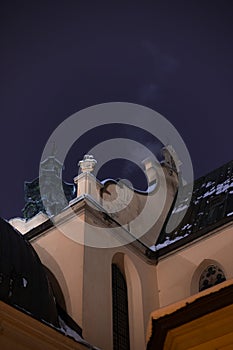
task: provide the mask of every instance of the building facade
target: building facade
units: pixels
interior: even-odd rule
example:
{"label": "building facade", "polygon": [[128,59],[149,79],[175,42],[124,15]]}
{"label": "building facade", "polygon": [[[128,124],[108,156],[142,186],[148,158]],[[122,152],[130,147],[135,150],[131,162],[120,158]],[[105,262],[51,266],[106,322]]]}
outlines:
{"label": "building facade", "polygon": [[[185,195],[177,207],[174,206],[178,187],[180,183],[179,170],[171,155],[166,154],[165,160],[160,165],[148,160],[144,163],[149,183],[148,190],[144,192],[130,188],[124,183],[110,179],[100,183],[92,173],[95,163],[93,157],[86,156],[80,164],[82,172],[74,180],[75,185],[63,184],[68,204],[63,203],[58,194],[56,198],[49,193],[47,198],[41,198],[38,189],[38,181],[27,185],[27,202],[24,210],[25,219],[11,219],[10,224],[19,231],[36,252],[46,271],[57,304],[81,328],[83,338],[88,342],[103,350],[184,349],[213,349],[216,344],[227,350],[233,347],[232,328],[226,326],[223,315],[230,321],[232,316],[233,249],[233,161],[227,164],[195,182],[191,201],[188,207]],[[50,174],[43,183],[50,188],[55,188],[55,195],[61,187],[60,174],[54,156],[45,164],[46,172]],[[166,223],[171,216],[178,223],[176,229],[166,234]],[[211,322],[214,326],[206,329],[206,337],[201,330]],[[186,214],[183,219],[179,219],[185,209]],[[50,210],[50,218],[46,213],[46,207]],[[192,343],[192,339],[197,339],[196,343]]]}

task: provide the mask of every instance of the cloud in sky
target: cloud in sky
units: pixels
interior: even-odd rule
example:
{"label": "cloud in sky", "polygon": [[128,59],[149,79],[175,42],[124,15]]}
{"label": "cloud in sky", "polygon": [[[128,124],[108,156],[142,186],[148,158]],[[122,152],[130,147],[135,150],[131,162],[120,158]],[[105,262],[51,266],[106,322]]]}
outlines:
{"label": "cloud in sky", "polygon": [[160,97],[163,92],[165,88],[164,81],[166,81],[170,75],[178,69],[179,63],[177,59],[173,56],[167,53],[163,52],[159,49],[158,45],[149,40],[144,40],[141,44],[142,49],[148,58],[149,72],[150,76],[147,82],[140,87],[139,92],[139,98],[142,103],[148,103],[152,102]]}

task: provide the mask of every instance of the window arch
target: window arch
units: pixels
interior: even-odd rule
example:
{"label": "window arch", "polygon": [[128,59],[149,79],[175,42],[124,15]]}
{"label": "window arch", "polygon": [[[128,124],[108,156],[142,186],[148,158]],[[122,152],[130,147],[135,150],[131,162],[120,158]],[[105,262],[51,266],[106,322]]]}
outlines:
{"label": "window arch", "polygon": [[225,274],[224,273],[222,269],[216,264],[210,264],[204,269],[200,276],[199,281],[199,291],[202,291],[220,283],[226,280]]}
{"label": "window arch", "polygon": [[117,265],[113,263],[112,266],[112,300],[113,322],[113,350],[130,350],[129,323],[128,306],[127,285],[124,276],[121,271]]}

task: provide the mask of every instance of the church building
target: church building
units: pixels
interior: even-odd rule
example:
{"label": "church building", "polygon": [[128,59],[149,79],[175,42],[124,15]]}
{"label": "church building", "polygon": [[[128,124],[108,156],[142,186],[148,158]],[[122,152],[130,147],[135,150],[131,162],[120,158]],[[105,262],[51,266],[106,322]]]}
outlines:
{"label": "church building", "polygon": [[[61,165],[54,155],[44,161],[40,178],[25,183],[25,206],[23,210],[24,217],[0,222],[1,253],[0,259],[0,345],[3,350],[20,349],[91,349],[114,350],[184,350],[233,349],[233,161],[228,163],[195,181],[191,193],[189,185],[182,183],[183,189],[182,201],[177,202],[177,193],[182,181],[178,164],[175,160],[172,150],[169,146],[164,149],[164,159],[160,164],[146,158],[144,165],[148,181],[148,190],[140,191],[130,187],[123,181],[109,179],[100,182],[94,175],[96,161],[93,156],[87,155],[79,162],[80,172],[74,180],[74,184],[68,184],[61,180]],[[172,231],[167,229],[169,222],[173,223]]]}

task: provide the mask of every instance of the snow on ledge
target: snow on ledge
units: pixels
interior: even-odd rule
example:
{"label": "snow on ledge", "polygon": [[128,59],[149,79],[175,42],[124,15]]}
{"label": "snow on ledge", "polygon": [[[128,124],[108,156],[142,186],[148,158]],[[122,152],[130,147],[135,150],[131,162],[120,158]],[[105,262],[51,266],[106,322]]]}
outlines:
{"label": "snow on ledge", "polygon": [[32,229],[40,225],[44,222],[48,220],[48,216],[45,214],[41,212],[39,213],[33,217],[31,219],[27,220],[23,218],[16,217],[9,220],[9,224],[10,224],[23,235],[30,231]]}

